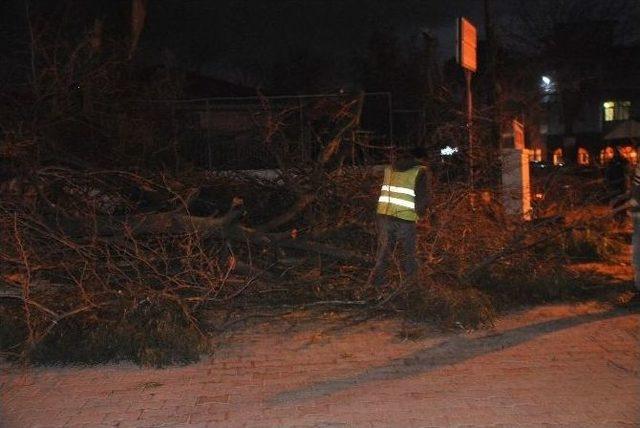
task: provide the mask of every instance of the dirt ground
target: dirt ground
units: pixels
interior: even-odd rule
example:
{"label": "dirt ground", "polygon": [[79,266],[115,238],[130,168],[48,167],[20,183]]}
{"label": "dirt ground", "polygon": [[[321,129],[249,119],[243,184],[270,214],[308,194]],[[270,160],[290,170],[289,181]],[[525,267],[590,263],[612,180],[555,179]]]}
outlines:
{"label": "dirt ground", "polygon": [[632,273],[627,252],[611,263],[586,263],[573,266],[576,270],[588,270],[610,280],[604,290],[605,300],[555,304],[517,310],[500,318],[493,328],[475,331],[442,331],[429,324],[412,324],[393,319],[378,318],[362,320],[357,313],[321,311],[300,311],[276,316],[247,318],[217,338],[216,352],[195,365],[162,369],[140,368],[127,363],[86,367],[53,367],[24,369],[3,365],[0,381],[0,425],[4,428],[49,427],[374,427],[541,427],[640,427],[640,308],[626,304],[631,292],[607,292],[606,287],[630,284]]}

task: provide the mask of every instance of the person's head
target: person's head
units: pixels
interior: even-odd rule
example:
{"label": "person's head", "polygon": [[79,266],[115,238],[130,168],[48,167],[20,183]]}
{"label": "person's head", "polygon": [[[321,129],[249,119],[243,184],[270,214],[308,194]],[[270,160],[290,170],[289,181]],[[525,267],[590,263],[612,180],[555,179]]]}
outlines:
{"label": "person's head", "polygon": [[414,146],[410,151],[411,155],[418,160],[426,162],[428,159],[428,153],[426,149],[424,147],[420,146]]}
{"label": "person's head", "polygon": [[391,163],[394,169],[402,170],[422,164],[427,163],[426,152],[423,148],[417,147],[408,147],[406,148],[398,148],[392,152]]}
{"label": "person's head", "polygon": [[401,147],[395,147],[389,153],[390,157],[389,161],[393,168],[397,168],[402,165],[403,166],[409,163],[415,163],[415,159],[411,155],[405,148]]}
{"label": "person's head", "polygon": [[413,159],[420,160],[426,157],[426,151],[421,147],[398,147],[394,148],[391,154],[392,159]]}

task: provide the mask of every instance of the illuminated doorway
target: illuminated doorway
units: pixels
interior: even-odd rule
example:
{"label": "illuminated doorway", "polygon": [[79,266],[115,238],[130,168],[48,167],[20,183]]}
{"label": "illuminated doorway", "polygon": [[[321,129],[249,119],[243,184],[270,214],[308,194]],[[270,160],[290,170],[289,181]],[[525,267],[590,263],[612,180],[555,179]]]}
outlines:
{"label": "illuminated doorway", "polygon": [[557,148],[553,153],[553,165],[563,165],[563,152],[561,148]]}
{"label": "illuminated doorway", "polygon": [[600,160],[599,158],[600,163],[604,165],[605,164],[614,157],[614,150],[612,147],[608,146],[609,147],[606,147],[600,151]]}
{"label": "illuminated doorway", "polygon": [[577,156],[577,163],[580,165],[584,166],[588,166],[590,163],[590,156],[589,152],[585,149],[581,147],[578,149]]}
{"label": "illuminated doorway", "polygon": [[637,163],[637,149],[632,146],[623,146],[619,148],[619,149],[621,156],[627,160],[630,163],[634,165]]}

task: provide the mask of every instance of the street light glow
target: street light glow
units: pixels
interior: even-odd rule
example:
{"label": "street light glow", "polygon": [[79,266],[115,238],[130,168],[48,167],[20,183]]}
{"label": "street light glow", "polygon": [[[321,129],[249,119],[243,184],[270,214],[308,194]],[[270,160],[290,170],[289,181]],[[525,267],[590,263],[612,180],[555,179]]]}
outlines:
{"label": "street light glow", "polygon": [[544,93],[551,93],[555,92],[555,82],[553,81],[551,77],[544,75],[542,76],[541,77],[541,81],[540,86]]}

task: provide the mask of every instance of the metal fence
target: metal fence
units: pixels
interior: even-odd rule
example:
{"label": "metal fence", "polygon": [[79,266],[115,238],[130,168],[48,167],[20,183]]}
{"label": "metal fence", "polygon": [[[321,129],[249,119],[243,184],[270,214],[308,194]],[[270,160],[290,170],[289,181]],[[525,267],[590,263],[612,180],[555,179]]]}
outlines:
{"label": "metal fence", "polygon": [[211,169],[254,169],[277,168],[285,158],[288,162],[304,162],[313,161],[327,144],[335,138],[342,139],[342,157],[352,163],[363,163],[374,162],[385,156],[385,150],[394,145],[394,115],[391,94],[384,93],[299,95],[293,96],[208,98],[186,100],[156,101],[149,103],[149,108],[159,110],[172,122],[176,136],[180,141],[181,156],[199,166]]}

